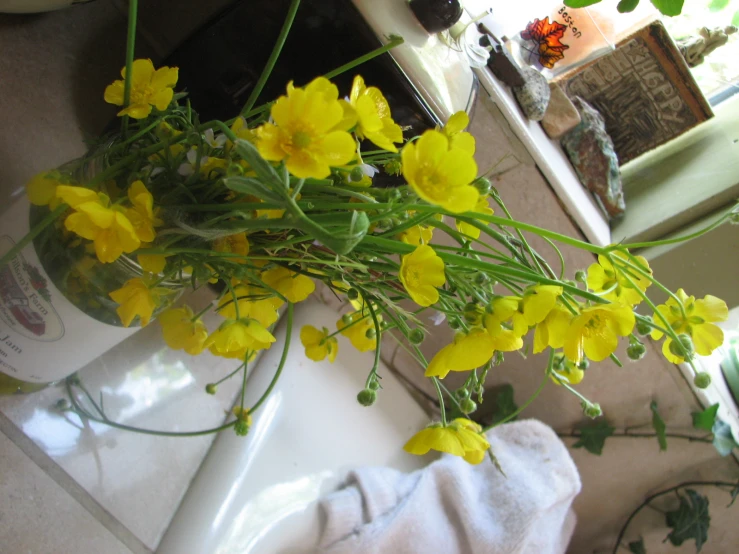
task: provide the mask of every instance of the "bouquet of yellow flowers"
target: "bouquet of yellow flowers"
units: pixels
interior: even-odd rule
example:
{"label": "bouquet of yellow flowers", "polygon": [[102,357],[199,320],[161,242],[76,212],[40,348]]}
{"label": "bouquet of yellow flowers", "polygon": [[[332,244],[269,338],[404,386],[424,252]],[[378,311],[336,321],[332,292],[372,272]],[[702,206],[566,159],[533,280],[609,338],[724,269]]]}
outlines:
{"label": "bouquet of yellow flowers", "polygon": [[[120,325],[145,325],[157,318],[168,346],[195,355],[203,351],[239,360],[242,373],[258,351],[278,346],[271,331],[283,306],[290,325],[294,304],[307,300],[318,281],[352,302],[354,311],[339,318],[334,329],[304,327],[299,334],[308,359],[334,361],[343,335],[356,350],[376,352],[359,402],[371,406],[381,388],[377,373],[382,335],[389,333],[405,343],[423,365],[438,394],[442,417],[410,438],[404,449],[416,455],[439,449],[478,464],[489,446],[480,427],[469,418],[476,406],[468,392],[482,389],[488,369],[502,362],[503,354],[531,347],[533,353],[550,352],[543,376],[573,391],[592,418],[601,410],[574,390],[589,363],[612,357],[620,339],[629,340],[628,357],[637,361],[646,351],[638,335],[664,340],[663,353],[672,362],[692,361],[694,354],[707,355],[724,340],[717,322],[727,318],[727,304],[711,295],[698,300],[682,291],[669,292],[653,276],[646,259],[632,254],[628,245],[600,247],[513,219],[490,182],[478,176],[473,135],[466,132],[467,114],[455,113],[445,125],[406,140],[382,92],[357,74],[350,91],[341,91],[324,75],[302,86],[289,82],[284,95],[262,106],[254,106],[271,65],[240,114],[228,121],[201,122],[184,94],[176,93],[177,67],[155,67],[149,59],[133,59],[131,40],[122,77],[105,88],[104,100],[120,107],[121,130],[106,137],[82,159],[36,177],[26,187],[38,218],[30,236],[0,260],[3,265],[32,238],[42,236],[73,262],[75,286],[66,289],[85,298],[84,276],[124,260],[136,274],[89,304],[92,310],[112,303]],[[523,231],[541,236],[557,251],[557,241],[598,255],[598,262],[566,280],[563,259],[558,273],[528,244]],[[421,314],[430,309],[457,334],[428,361],[418,347],[427,335]],[[218,282],[219,299],[196,314],[189,306],[171,307],[179,291]],[[264,397],[253,406],[238,405],[231,425],[243,435]],[[442,382],[449,372],[468,372],[464,391],[449,392]],[[383,188],[372,185],[377,170],[404,177],[402,186]],[[645,293],[652,284],[670,294],[665,305],[656,306]],[[223,319],[217,328],[207,328],[202,316],[213,310]],[[270,61],[273,66],[289,25],[289,18]],[[453,246],[435,243],[434,234],[444,234]],[[402,40],[395,38],[371,55],[378,55]],[[448,406],[463,417],[447,420]],[[635,313],[642,302],[653,315]]]}

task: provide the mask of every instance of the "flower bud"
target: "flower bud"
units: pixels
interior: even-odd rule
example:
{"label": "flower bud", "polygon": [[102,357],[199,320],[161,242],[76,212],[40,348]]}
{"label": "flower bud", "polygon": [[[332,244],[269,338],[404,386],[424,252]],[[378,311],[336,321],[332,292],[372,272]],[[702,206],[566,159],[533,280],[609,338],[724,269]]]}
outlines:
{"label": "flower bud", "polygon": [[670,343],[669,350],[673,355],[686,358],[691,358],[694,352],[694,347],[691,336],[685,334],[679,334],[677,337],[679,341],[673,341]]}
{"label": "flower bud", "polygon": [[463,388],[456,389],[454,394],[458,399],[463,400],[470,397],[470,391],[465,387],[461,387]]}
{"label": "flower bud", "polygon": [[211,395],[215,395],[217,392],[217,385],[214,383],[208,383],[205,388],[206,393]]}
{"label": "flower bud", "polygon": [[66,411],[70,409],[71,408],[70,404],[68,400],[64,398],[58,400],[55,405],[55,408],[60,411]]}
{"label": "flower bud", "polygon": [[636,328],[637,333],[641,336],[645,336],[651,333],[652,329],[652,324],[653,320],[651,316],[644,316],[643,318],[637,319]]}
{"label": "flower bud", "polygon": [[402,168],[400,160],[392,160],[384,165],[384,171],[390,175],[400,175]]}
{"label": "flower bud", "polygon": [[633,342],[628,346],[626,351],[628,358],[633,361],[637,361],[643,358],[646,353],[646,349],[645,345],[640,342]]}
{"label": "flower bud", "polygon": [[709,387],[711,383],[711,377],[709,373],[704,372],[700,372],[695,375],[694,380],[694,384],[697,388],[704,389]]}
{"label": "flower bud", "polygon": [[343,314],[342,317],[342,322],[346,325],[348,325],[352,323],[352,318],[351,314]]}
{"label": "flower bud", "polygon": [[361,167],[359,166],[355,166],[351,171],[349,175],[350,181],[355,182],[361,181],[364,176],[364,172],[363,172]]}
{"label": "flower bud", "polygon": [[490,193],[491,189],[491,183],[488,179],[484,177],[481,177],[472,182],[472,184],[478,191],[481,195],[486,196]]}
{"label": "flower bud", "polygon": [[496,350],[493,356],[492,360],[492,364],[493,366],[497,366],[501,365],[504,361],[504,356],[503,352],[499,351]]}
{"label": "flower bud", "polygon": [[475,277],[475,283],[478,285],[483,285],[487,283],[489,279],[488,277],[485,273],[479,272]]}
{"label": "flower bud", "polygon": [[460,410],[463,414],[467,415],[474,412],[477,408],[477,404],[469,397],[464,399],[460,403]]}
{"label": "flower bud", "polygon": [[366,388],[358,393],[357,398],[358,402],[363,406],[368,407],[373,405],[376,400],[377,394],[375,391],[368,388]]}
{"label": "flower bud", "polygon": [[577,365],[578,369],[585,371],[589,368],[590,363],[588,359],[584,357],[583,358]]}
{"label": "flower bud", "polygon": [[449,328],[453,330],[458,330],[461,326],[461,322],[456,318],[449,318],[448,323]]}
{"label": "flower bud", "polygon": [[369,390],[374,391],[376,391],[381,388],[381,386],[379,382],[376,378],[374,378],[369,382],[368,386]]}
{"label": "flower bud", "polygon": [[359,292],[354,288],[350,288],[346,293],[348,298],[352,300],[356,300],[359,296]]}
{"label": "flower bud", "polygon": [[575,281],[578,282],[582,283],[586,283],[587,279],[587,275],[585,271],[581,270],[578,270],[575,274]]}
{"label": "flower bud", "polygon": [[366,338],[371,339],[375,339],[377,335],[376,331],[374,327],[372,327],[366,330],[365,334]]}
{"label": "flower bud", "polygon": [[396,188],[390,190],[389,196],[392,201],[396,201],[400,200],[401,196],[401,195],[400,191]]}
{"label": "flower bud", "polygon": [[582,400],[581,405],[584,415],[592,419],[594,419],[602,415],[602,410],[599,404],[583,401]]}
{"label": "flower bud", "polygon": [[556,371],[560,371],[564,370],[565,366],[565,359],[564,355],[560,353],[554,356],[552,365],[552,369]]}
{"label": "flower bud", "polygon": [[418,328],[416,328],[409,333],[408,338],[411,343],[416,345],[421,344],[424,340],[425,336],[422,330]]}

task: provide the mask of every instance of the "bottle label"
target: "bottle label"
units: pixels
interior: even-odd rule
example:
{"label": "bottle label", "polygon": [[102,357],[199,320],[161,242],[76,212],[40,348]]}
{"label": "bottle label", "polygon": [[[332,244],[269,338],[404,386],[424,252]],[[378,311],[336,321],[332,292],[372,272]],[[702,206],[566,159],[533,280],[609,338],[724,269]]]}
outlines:
{"label": "bottle label", "polygon": [[[101,322],[86,314],[69,301],[54,285],[44,270],[31,243],[0,270],[0,371],[20,380],[35,383],[48,383],[61,379],[78,370],[135,332],[139,328],[123,328]],[[29,201],[25,197],[14,204],[0,219],[0,256],[9,251],[29,230]]]}

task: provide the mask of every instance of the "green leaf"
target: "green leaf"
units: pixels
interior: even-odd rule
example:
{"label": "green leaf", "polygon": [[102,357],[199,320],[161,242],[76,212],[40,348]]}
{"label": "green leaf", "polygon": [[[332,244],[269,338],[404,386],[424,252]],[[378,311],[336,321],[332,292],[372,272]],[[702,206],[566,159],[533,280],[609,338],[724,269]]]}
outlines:
{"label": "green leaf", "polygon": [[617,6],[617,10],[621,13],[628,13],[633,11],[639,4],[639,0],[620,0]]}
{"label": "green leaf", "polygon": [[680,546],[687,540],[694,539],[696,547],[698,553],[708,538],[708,530],[710,525],[709,504],[708,498],[691,489],[685,489],[685,495],[677,494],[680,504],[677,510],[666,512],[666,523],[672,530],[666,537],[673,546]]}
{"label": "green leaf", "polygon": [[652,4],[663,14],[669,16],[675,16],[680,14],[682,10],[684,0],[651,0]]}
{"label": "green leaf", "polygon": [[711,432],[716,420],[716,416],[719,406],[718,402],[700,412],[692,412],[693,428],[710,432]]}
{"label": "green leaf", "polygon": [[658,411],[657,403],[653,400],[650,405],[650,408],[652,412],[652,425],[657,435],[658,442],[660,447],[660,451],[664,451],[667,450],[666,430],[666,426]]}
{"label": "green leaf", "polygon": [[571,447],[575,448],[584,448],[589,452],[596,455],[601,455],[604,445],[606,439],[614,433],[615,428],[608,424],[606,420],[602,419],[591,425],[579,428],[580,434],[580,439]]}
{"label": "green leaf", "polygon": [[494,403],[494,408],[492,414],[492,423],[496,423],[504,419],[518,410],[518,406],[515,404],[513,387],[509,384],[502,385],[495,395]]}
{"label": "green leaf", "polygon": [[633,554],[648,554],[645,547],[643,538],[640,537],[638,541],[635,541],[628,543],[628,547],[629,551]]}
{"label": "green leaf", "polygon": [[731,25],[736,26],[734,27],[739,27],[739,10],[737,10],[734,14],[731,21]]}
{"label": "green leaf", "polygon": [[564,4],[569,7],[574,8],[581,8],[596,4],[603,0],[564,0]]}
{"label": "green leaf", "polygon": [[731,428],[728,424],[720,420],[717,419],[712,429],[714,436],[713,441],[713,445],[721,456],[728,456],[735,447],[739,446],[735,440],[732,433]]}
{"label": "green leaf", "polygon": [[711,0],[708,6],[709,11],[713,12],[717,12],[722,10],[728,6],[730,0]]}

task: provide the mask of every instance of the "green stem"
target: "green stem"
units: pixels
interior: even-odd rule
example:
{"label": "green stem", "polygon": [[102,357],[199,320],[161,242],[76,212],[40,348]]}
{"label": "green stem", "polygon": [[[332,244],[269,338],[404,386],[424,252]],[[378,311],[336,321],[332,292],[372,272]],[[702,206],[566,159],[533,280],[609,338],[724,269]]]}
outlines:
{"label": "green stem", "polygon": [[37,236],[57,219],[62,214],[69,208],[66,204],[62,204],[52,211],[41,221],[37,224],[7,252],[0,258],[0,269],[8,263],[14,258]]}
{"label": "green stem", "polygon": [[268,387],[263,394],[249,410],[249,413],[252,414],[262,405],[274,388],[281,374],[286,363],[292,335],[293,317],[293,303],[288,302],[287,315],[286,336],[284,349],[277,369],[273,378]]}
{"label": "green stem", "polygon": [[370,52],[354,60],[349,62],[330,72],[324,75],[324,78],[331,79],[347,71],[372,59],[387,52],[392,49],[404,43],[404,38],[397,36],[392,36],[390,41],[385,45]]}
{"label": "green stem", "polygon": [[679,243],[697,238],[713,230],[723,224],[731,215],[731,213],[727,213],[717,221],[703,229],[689,235],[668,239],[627,244],[625,245],[619,245],[619,249],[627,249],[631,250],[643,248],[674,244]]}
{"label": "green stem", "polygon": [[501,420],[483,429],[484,433],[515,418],[537,398],[544,388],[551,373],[554,359],[554,350],[550,349],[548,364],[544,377],[538,388],[530,398],[521,406],[518,409]]}
{"label": "green stem", "polygon": [[[124,109],[128,107],[130,103],[130,96],[133,77],[132,72],[134,57],[135,42],[136,36],[137,14],[138,0],[129,0],[128,25],[126,51],[126,68],[124,82],[124,92],[123,105]],[[128,130],[129,119],[129,115],[124,115],[122,119],[122,131],[125,136]]]}
{"label": "green stem", "polygon": [[255,86],[240,113],[241,116],[250,111],[253,107],[269,77],[277,61],[286,40],[300,4],[300,0],[292,0],[287,15],[269,58]]}
{"label": "green stem", "polygon": [[439,381],[437,377],[432,377],[431,379],[436,389],[440,408],[441,422],[443,426],[447,426],[447,421],[446,417],[445,406],[443,395],[441,390]]}

